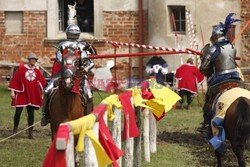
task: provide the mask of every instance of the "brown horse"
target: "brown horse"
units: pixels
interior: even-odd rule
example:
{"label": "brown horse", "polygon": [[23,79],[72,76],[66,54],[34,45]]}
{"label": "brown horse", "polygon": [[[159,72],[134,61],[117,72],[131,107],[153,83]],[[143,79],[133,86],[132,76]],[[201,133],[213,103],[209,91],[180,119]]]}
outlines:
{"label": "brown horse", "polygon": [[[244,98],[246,97],[239,97],[232,103],[228,109],[227,109],[223,127],[224,127],[226,135],[226,138],[230,141],[232,148],[232,149],[236,156],[240,167],[245,167],[246,165],[243,155],[245,147],[247,141],[250,136],[250,99]],[[220,167],[222,166],[221,159],[221,155],[218,151],[214,151],[217,158],[217,166]]]}
{"label": "brown horse", "polygon": [[[53,93],[51,98],[49,107],[51,124],[52,140],[60,124],[61,123],[66,122],[72,120],[74,120],[83,116],[84,106],[83,108],[81,97],[79,93],[75,92],[80,90],[80,83],[83,77],[83,74],[81,68],[81,62],[73,53],[69,52],[67,54],[63,56],[63,63],[61,73],[61,78],[59,82],[59,88],[54,91],[56,92]],[[77,140],[77,137],[74,139]]]}

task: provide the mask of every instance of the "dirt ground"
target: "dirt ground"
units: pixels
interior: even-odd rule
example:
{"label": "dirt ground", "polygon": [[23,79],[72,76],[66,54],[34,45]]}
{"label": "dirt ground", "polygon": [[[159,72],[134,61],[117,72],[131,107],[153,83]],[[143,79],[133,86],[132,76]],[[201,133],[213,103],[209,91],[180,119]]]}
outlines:
{"label": "dirt ground", "polygon": [[[200,166],[204,167],[205,166],[216,166],[216,158],[214,152],[209,146],[208,142],[203,135],[197,132],[198,133],[190,133],[185,131],[173,132],[168,132],[164,131],[158,134],[158,140],[171,144],[178,144],[188,148],[190,151],[189,153],[193,155],[198,158],[199,162],[197,162]],[[226,141],[226,146],[225,153],[222,158],[222,165],[225,167],[234,167],[238,166],[237,159],[232,150],[229,141]],[[249,167],[250,165],[250,139],[247,143],[246,148],[244,155],[246,161]]]}

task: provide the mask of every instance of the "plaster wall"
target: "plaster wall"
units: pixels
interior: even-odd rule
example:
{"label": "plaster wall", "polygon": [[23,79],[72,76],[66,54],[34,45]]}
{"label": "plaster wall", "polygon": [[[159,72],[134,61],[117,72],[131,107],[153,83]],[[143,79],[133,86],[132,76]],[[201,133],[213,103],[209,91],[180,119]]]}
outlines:
{"label": "plaster wall", "polygon": [[[175,35],[171,30],[171,15],[169,11],[169,6],[185,6],[185,9],[191,12],[191,15],[196,34],[198,46],[197,50],[201,50],[203,46],[202,42],[201,33],[201,29],[204,35],[204,44],[210,43],[209,39],[211,35],[212,30],[212,26],[217,25],[221,22],[224,22],[226,16],[231,12],[236,13],[235,18],[240,18],[240,0],[223,0],[219,1],[215,0],[178,0],[148,0],[148,10],[149,40],[149,44],[159,46],[174,48],[178,48]],[[185,63],[187,58],[188,58],[192,55],[169,55],[163,56],[168,62],[170,71],[174,70],[181,65],[181,61]],[[182,49],[189,48],[190,46],[189,38],[186,23],[186,34],[180,34],[178,35],[180,47]],[[241,41],[239,38],[236,43],[237,53],[240,57],[240,47]],[[236,34],[240,31],[241,23],[237,23],[236,30]]]}
{"label": "plaster wall", "polygon": [[40,11],[47,10],[47,0],[1,0],[0,3],[0,11],[25,11],[25,10],[29,11],[33,11],[40,10]]}
{"label": "plaster wall", "polygon": [[[103,10],[108,11],[137,11],[138,9],[138,0],[100,0],[102,1],[101,4],[103,6]],[[143,0],[143,9],[147,9],[148,1],[149,0]]]}

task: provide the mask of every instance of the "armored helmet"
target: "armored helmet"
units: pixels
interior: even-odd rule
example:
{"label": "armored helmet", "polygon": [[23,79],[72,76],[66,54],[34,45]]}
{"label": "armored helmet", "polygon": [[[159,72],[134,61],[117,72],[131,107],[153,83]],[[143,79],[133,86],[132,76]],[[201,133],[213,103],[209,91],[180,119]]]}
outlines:
{"label": "armored helmet", "polygon": [[70,39],[75,40],[79,38],[80,34],[80,32],[81,32],[79,27],[77,25],[71,24],[66,28],[66,33],[67,39]]}
{"label": "armored helmet", "polygon": [[219,38],[226,36],[224,34],[224,27],[221,23],[221,25],[218,25],[213,28],[212,34],[210,38],[210,40],[213,44],[217,42]]}
{"label": "armored helmet", "polygon": [[232,18],[233,15],[237,15],[234,13],[229,13],[226,18],[225,21],[225,23],[220,22],[220,24],[214,27],[212,33],[211,38],[210,36],[210,40],[213,44],[217,42],[219,38],[225,38],[225,35],[226,37],[228,31],[229,31],[231,24],[235,23],[236,22],[240,21],[241,20]]}

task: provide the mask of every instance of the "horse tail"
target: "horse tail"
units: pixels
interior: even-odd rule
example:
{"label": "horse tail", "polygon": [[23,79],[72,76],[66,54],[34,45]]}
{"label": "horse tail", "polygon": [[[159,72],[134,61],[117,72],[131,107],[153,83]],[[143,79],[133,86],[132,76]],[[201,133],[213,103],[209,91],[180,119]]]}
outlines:
{"label": "horse tail", "polygon": [[244,143],[250,136],[250,107],[245,98],[241,97],[240,96],[236,109],[238,117],[237,123],[236,126],[236,138],[241,138]]}

